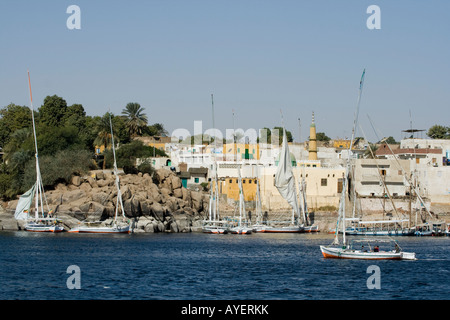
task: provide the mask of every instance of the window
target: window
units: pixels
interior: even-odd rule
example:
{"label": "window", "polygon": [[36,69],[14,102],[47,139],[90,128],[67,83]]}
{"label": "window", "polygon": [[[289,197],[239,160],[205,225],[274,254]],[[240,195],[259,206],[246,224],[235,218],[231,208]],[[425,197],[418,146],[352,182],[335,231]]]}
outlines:
{"label": "window", "polygon": [[384,176],[386,176],[386,170],[382,169],[381,171],[381,175]]}
{"label": "window", "polygon": [[245,181],[247,180],[243,179],[243,183],[247,182]]}
{"label": "window", "polygon": [[232,179],[229,179],[229,183],[232,183]]}
{"label": "window", "polygon": [[253,181],[249,179],[249,184],[253,183],[251,182]]}
{"label": "window", "polygon": [[199,183],[199,178],[198,177],[194,179],[195,183]]}
{"label": "window", "polygon": [[327,178],[322,178],[321,181],[321,186],[327,186]]}

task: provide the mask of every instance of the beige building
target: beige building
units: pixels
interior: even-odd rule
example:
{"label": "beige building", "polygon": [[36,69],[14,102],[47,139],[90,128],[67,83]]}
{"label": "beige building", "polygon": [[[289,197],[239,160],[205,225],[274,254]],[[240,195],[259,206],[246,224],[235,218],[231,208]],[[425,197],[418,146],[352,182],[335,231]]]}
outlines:
{"label": "beige building", "polygon": [[405,177],[405,173],[409,179],[410,173],[410,161],[406,160],[373,159],[372,159],[358,159],[355,161],[354,172],[354,181],[357,195],[365,197],[382,197],[389,194],[394,197],[407,195],[409,192],[409,184]]}
{"label": "beige building", "polygon": [[[306,195],[307,205],[309,210],[315,210],[319,209],[330,210],[337,209],[339,205],[340,194],[342,190],[344,168],[324,168],[320,167],[312,168],[306,168],[296,167],[292,170],[295,177],[298,193],[298,184],[304,176],[306,183]],[[276,166],[263,168],[260,177],[262,202],[263,210],[267,210],[274,211],[278,210],[283,211],[289,211],[291,208],[285,199],[281,197],[276,187],[274,182]]]}

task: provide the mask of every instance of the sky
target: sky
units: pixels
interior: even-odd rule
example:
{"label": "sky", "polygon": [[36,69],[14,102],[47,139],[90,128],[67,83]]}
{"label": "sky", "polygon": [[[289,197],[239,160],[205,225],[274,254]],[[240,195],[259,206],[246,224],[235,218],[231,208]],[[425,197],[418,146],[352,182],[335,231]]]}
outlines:
{"label": "sky", "polygon": [[[397,141],[404,137],[402,130],[413,128],[427,130],[435,124],[450,126],[450,89],[448,77],[450,73],[450,0],[421,1],[417,0],[341,0],[142,0],[120,1],[46,0],[40,1],[0,0],[0,109],[11,103],[30,106],[27,71],[31,74],[34,109],[40,108],[46,96],[55,94],[65,99],[69,105],[80,103],[89,116],[104,115],[108,110],[119,116],[128,102],[139,102],[151,123],[163,123],[169,133],[182,128],[194,133],[194,121],[202,121],[202,132],[213,127],[211,94],[214,95],[214,125],[225,134],[227,129],[240,128],[245,130],[284,125],[294,136],[295,141],[308,139],[312,113],[314,111],[317,132],[325,132],[331,139],[350,138],[357,104],[361,74],[366,70],[359,111],[357,134],[373,142],[392,135]],[[74,12],[66,10],[71,4],[80,7],[80,29],[69,29],[67,24]],[[380,29],[368,29],[367,21],[373,22],[373,11],[367,12],[370,5],[378,5]]]}

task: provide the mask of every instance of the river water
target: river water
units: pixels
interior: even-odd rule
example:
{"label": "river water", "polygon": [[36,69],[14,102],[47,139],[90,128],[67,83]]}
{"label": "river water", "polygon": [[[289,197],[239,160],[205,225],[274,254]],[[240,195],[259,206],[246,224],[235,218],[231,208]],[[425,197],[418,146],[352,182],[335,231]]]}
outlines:
{"label": "river water", "polygon": [[[0,232],[0,299],[39,300],[222,300],[373,300],[415,300],[448,299],[450,287],[450,237],[396,237],[404,251],[415,251],[418,261],[367,261],[324,259],[318,246],[330,244],[334,236],[326,234],[284,234],[220,235],[196,233],[95,235],[62,233],[56,234],[17,232]],[[372,275],[367,268],[374,265],[379,268],[379,289],[368,288],[368,280]],[[79,289],[69,289],[69,283],[79,283]],[[79,269],[74,273],[73,265]]]}

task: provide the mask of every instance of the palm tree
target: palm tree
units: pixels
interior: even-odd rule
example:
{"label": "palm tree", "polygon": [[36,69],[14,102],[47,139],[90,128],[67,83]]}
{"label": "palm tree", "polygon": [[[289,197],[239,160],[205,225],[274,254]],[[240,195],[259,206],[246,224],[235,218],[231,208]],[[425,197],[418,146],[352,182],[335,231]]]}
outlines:
{"label": "palm tree", "polygon": [[128,128],[131,138],[142,134],[142,129],[147,126],[147,117],[143,111],[145,109],[141,107],[139,103],[128,103],[121,113],[127,117],[125,123]]}
{"label": "palm tree", "polygon": [[[96,124],[98,134],[94,141],[94,146],[104,146],[104,150],[103,153],[105,153],[106,149],[111,146],[111,133],[110,120],[110,116],[112,117],[113,115],[107,112],[103,117],[99,118],[99,119]],[[106,167],[106,160],[104,157],[103,164],[103,169],[107,168]]]}

